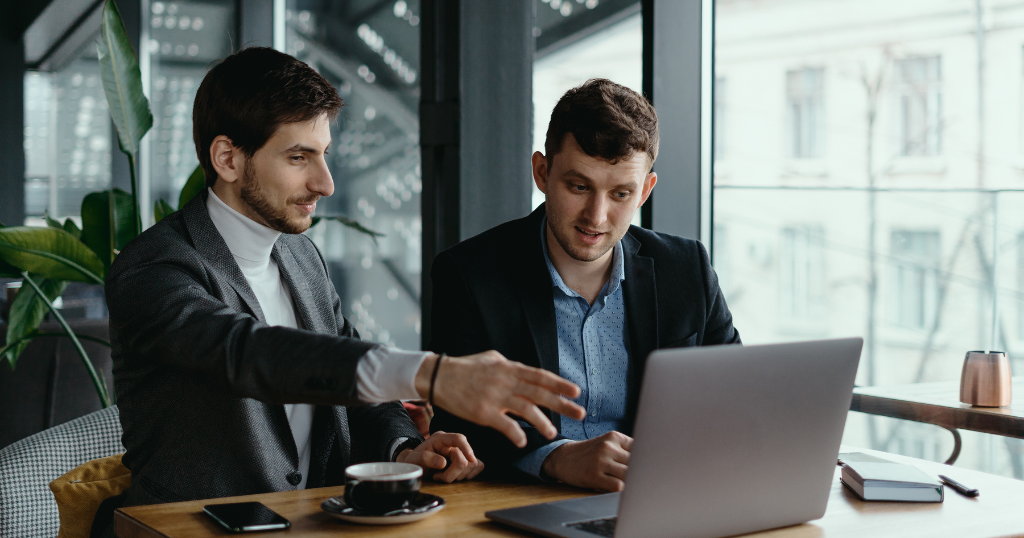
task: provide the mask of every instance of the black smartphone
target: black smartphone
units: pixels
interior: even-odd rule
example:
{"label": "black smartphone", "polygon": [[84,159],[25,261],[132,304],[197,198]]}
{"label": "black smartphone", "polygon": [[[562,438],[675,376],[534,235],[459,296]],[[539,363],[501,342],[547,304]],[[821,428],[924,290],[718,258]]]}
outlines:
{"label": "black smartphone", "polygon": [[228,531],[238,533],[285,529],[290,527],[290,522],[261,503],[257,502],[243,502],[226,504],[208,505],[204,506],[204,512]]}

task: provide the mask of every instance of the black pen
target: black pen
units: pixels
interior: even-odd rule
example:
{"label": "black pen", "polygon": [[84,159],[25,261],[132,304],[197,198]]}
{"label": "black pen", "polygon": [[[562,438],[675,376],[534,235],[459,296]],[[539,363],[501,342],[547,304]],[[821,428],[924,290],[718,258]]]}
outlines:
{"label": "black pen", "polygon": [[980,495],[979,490],[970,488],[944,475],[938,475],[938,476],[942,482],[951,487],[959,493],[968,497],[976,497]]}

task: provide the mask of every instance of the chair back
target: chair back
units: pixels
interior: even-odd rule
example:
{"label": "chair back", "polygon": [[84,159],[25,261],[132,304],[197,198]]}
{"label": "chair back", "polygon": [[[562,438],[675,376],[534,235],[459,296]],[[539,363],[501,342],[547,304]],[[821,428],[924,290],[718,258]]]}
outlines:
{"label": "chair back", "polygon": [[121,441],[122,431],[117,406],[112,406],[46,430],[16,442],[0,450],[0,537],[51,538],[57,535],[60,524],[57,504],[48,486],[50,482],[89,460],[111,456],[125,451]]}

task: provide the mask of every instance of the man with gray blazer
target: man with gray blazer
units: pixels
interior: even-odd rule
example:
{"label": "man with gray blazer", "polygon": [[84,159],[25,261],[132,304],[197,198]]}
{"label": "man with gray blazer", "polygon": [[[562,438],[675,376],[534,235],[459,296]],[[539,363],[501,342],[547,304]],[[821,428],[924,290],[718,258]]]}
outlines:
{"label": "man with gray blazer", "polygon": [[406,461],[431,469],[449,468],[436,478],[449,482],[473,477],[484,467],[462,435],[439,433],[424,441],[397,400],[428,398],[438,407],[476,423],[495,427],[520,447],[527,442],[522,428],[505,413],[515,413],[553,437],[556,430],[537,405],[582,418],[583,410],[560,396],[575,397],[578,387],[549,373],[508,361],[493,350],[459,358],[396,350],[362,341],[345,316],[322,256],[305,232],[319,198],[333,193],[333,182],[325,160],[331,140],[329,124],[343,104],[331,84],[304,63],[270,48],[250,48],[231,56],[210,71],[199,88],[194,107],[194,141],[209,189],[126,245],[109,272],[107,287],[115,381],[126,450],[123,462],[132,471],[132,484],[123,497],[126,506],[249,494],[340,484],[345,466],[358,461]]}

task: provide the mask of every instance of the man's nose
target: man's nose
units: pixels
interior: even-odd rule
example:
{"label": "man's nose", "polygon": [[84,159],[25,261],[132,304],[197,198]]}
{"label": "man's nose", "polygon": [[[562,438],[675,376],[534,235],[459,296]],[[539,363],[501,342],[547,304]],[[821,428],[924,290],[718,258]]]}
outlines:
{"label": "man's nose", "polygon": [[604,196],[594,195],[589,198],[585,207],[584,216],[589,224],[599,227],[607,221],[607,213],[608,205]]}
{"label": "man's nose", "polygon": [[334,185],[332,176],[325,160],[321,158],[312,176],[307,183],[307,188],[311,191],[326,197],[331,196],[334,191]]}

